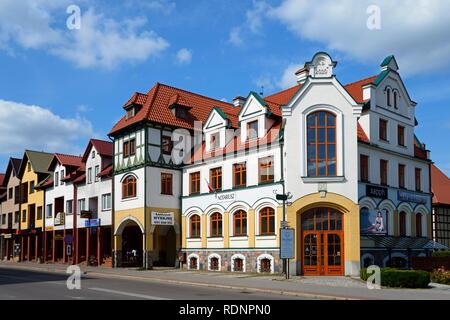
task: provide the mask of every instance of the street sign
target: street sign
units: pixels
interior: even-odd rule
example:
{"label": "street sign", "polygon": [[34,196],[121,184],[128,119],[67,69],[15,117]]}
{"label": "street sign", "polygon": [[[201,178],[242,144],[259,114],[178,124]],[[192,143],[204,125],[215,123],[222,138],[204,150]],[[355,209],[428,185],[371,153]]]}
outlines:
{"label": "street sign", "polygon": [[280,201],[286,201],[288,199],[288,195],[284,194],[276,194],[276,199]]}
{"label": "street sign", "polygon": [[66,248],[66,252],[67,256],[71,256],[72,254],[72,245],[70,244],[68,244]]}
{"label": "street sign", "polygon": [[295,234],[295,230],[291,228],[287,229],[280,229],[280,258],[283,259],[290,259],[294,258],[294,248]]}
{"label": "street sign", "polygon": [[73,238],[72,235],[66,235],[64,238],[64,242],[68,244],[71,244],[73,242]]}

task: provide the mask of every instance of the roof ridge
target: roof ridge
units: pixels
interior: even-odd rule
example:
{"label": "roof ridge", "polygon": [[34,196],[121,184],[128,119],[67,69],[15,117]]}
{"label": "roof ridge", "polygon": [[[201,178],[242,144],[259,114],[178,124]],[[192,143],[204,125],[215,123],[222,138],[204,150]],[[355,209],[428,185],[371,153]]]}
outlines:
{"label": "roof ridge", "polygon": [[97,141],[109,143],[113,143],[111,141],[100,139],[94,138],[89,139],[92,141]]}
{"label": "roof ridge", "polygon": [[[161,84],[159,82],[155,82],[157,83],[151,88],[147,94],[147,99],[145,103],[145,104],[149,103],[149,106],[144,118],[142,119],[148,119],[150,112],[157,95],[157,93]],[[154,92],[152,94],[151,99],[149,99],[148,100],[150,91],[153,90],[154,88]]]}
{"label": "roof ridge", "polygon": [[53,154],[58,155],[73,157],[82,158],[81,156],[74,155],[62,153],[60,153],[58,152]]}
{"label": "roof ridge", "polygon": [[344,87],[356,84],[356,83],[363,82],[375,77],[378,77],[378,75],[374,75],[369,77],[368,77],[352,82],[344,85]]}

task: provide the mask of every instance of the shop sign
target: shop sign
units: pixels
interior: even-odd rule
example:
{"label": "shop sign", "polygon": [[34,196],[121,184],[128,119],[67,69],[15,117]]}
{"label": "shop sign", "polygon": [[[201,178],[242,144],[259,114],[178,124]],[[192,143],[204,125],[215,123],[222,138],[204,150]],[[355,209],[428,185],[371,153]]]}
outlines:
{"label": "shop sign", "polygon": [[64,240],[64,239],[63,235],[57,234],[55,234],[54,239],[57,241]]}
{"label": "shop sign", "polygon": [[280,258],[283,259],[290,259],[294,258],[294,248],[295,236],[294,238],[295,233],[294,229],[290,228],[291,229],[280,229]]}
{"label": "shop sign", "polygon": [[53,231],[54,227],[52,226],[46,226],[45,229],[45,231]]}
{"label": "shop sign", "polygon": [[11,234],[6,234],[2,235],[4,236],[4,239],[11,239],[12,238],[12,234],[10,233]]}
{"label": "shop sign", "polygon": [[227,192],[229,193],[225,193],[215,194],[215,200],[218,202],[226,202],[235,201],[236,195],[236,193],[234,192]]}
{"label": "shop sign", "polygon": [[96,227],[100,226],[100,219],[87,219],[89,220],[85,220],[85,227]]}
{"label": "shop sign", "polygon": [[388,197],[388,189],[384,187],[375,186],[371,185],[366,185],[366,195],[370,197],[380,198],[383,199],[387,199]]}
{"label": "shop sign", "polygon": [[92,211],[85,210],[81,210],[80,214],[80,218],[86,219],[90,219],[92,215]]}
{"label": "shop sign", "polygon": [[165,213],[155,212],[151,212],[151,224],[154,225],[174,225],[174,214],[173,212]]}
{"label": "shop sign", "polygon": [[400,191],[399,189],[398,194],[398,199],[399,201],[410,202],[421,204],[426,204],[429,197],[420,195],[410,192],[404,191]]}
{"label": "shop sign", "polygon": [[55,219],[54,217],[54,225],[57,226],[64,225],[65,223],[65,213],[63,212],[59,212],[56,215]]}
{"label": "shop sign", "polygon": [[68,244],[71,244],[73,242],[73,238],[72,235],[66,235],[64,238],[64,242]]}

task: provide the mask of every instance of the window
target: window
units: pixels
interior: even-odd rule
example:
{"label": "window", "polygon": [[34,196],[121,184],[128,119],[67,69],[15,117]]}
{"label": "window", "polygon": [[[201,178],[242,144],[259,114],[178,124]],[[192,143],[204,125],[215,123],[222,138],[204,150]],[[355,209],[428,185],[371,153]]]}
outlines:
{"label": "window", "polygon": [[26,212],[27,214],[26,210],[23,210],[22,213],[22,222],[26,222],[27,218],[27,216]]}
{"label": "window", "polygon": [[369,157],[365,155],[360,155],[360,177],[361,181],[366,182],[370,181],[369,180]]}
{"label": "window", "polygon": [[213,257],[211,258],[210,259],[210,270],[215,271],[219,270],[219,259],[217,257]]}
{"label": "window", "polygon": [[126,111],[126,119],[127,119],[131,118],[135,116],[135,108],[132,107],[130,108]]}
{"label": "window", "polygon": [[46,218],[52,218],[53,216],[53,205],[51,204],[47,204],[46,207]]}
{"label": "window", "polygon": [[100,166],[98,165],[95,166],[94,181],[96,182],[100,181],[99,180],[98,174],[100,173]]}
{"label": "window", "polygon": [[78,199],[78,203],[77,214],[81,214],[81,210],[82,211],[86,210],[86,203],[85,199]]}
{"label": "window", "polygon": [[67,200],[66,203],[66,214],[69,215],[73,213],[73,200]]}
{"label": "window", "polygon": [[55,172],[54,183],[55,187],[59,185],[59,172]]}
{"label": "window", "polygon": [[394,91],[394,96],[393,94],[394,98],[394,108],[397,109],[398,109],[397,102],[398,98],[398,94],[397,91]]}
{"label": "window", "polygon": [[195,194],[200,193],[200,172],[192,172],[194,173],[190,173],[190,194]]}
{"label": "window", "polygon": [[336,137],[336,116],[328,112],[320,111],[308,115],[307,120],[307,173],[308,177],[337,176]]}
{"label": "window", "polygon": [[[15,204],[19,204],[20,202],[20,186],[15,186],[14,189],[14,202]],[[10,188],[10,194],[12,189],[13,188]]]}
{"label": "window", "polygon": [[233,167],[233,176],[234,180],[233,182],[234,188],[243,187],[247,186],[246,185],[246,163],[244,162],[242,163],[234,164]]}
{"label": "window", "polygon": [[210,149],[212,150],[216,149],[220,147],[220,134],[218,133],[213,133],[215,134],[211,134],[210,139]]}
{"label": "window", "polygon": [[417,213],[415,218],[416,220],[416,237],[422,237],[422,215],[421,213]]}
{"label": "window", "polygon": [[15,211],[14,222],[15,223],[19,223],[20,221],[20,213],[18,210],[16,213]]}
{"label": "window", "polygon": [[136,178],[132,175],[130,175],[126,177],[125,178],[122,182],[122,199],[131,198],[136,197]]}
{"label": "window", "polygon": [[275,210],[269,207],[266,207],[260,210],[260,234],[263,235],[267,235],[274,234],[275,232]]}
{"label": "window", "polygon": [[213,213],[210,218],[211,223],[210,228],[210,236],[213,237],[221,237],[222,235],[222,215],[219,213]]}
{"label": "window", "polygon": [[64,181],[63,180],[65,176],[65,171],[63,170],[61,170],[60,175],[60,184],[63,185],[64,185]]}
{"label": "window", "polygon": [[212,188],[216,191],[220,191],[222,188],[222,168],[220,167],[216,168],[214,168],[210,170],[210,184]]}
{"label": "window", "polygon": [[242,272],[243,270],[243,259],[239,258],[235,258],[237,259],[234,259],[234,271],[237,272]]}
{"label": "window", "polygon": [[398,171],[398,181],[399,188],[405,189],[405,165],[401,164],[399,164]]}
{"label": "window", "polygon": [[11,188],[13,187],[9,188],[8,193],[8,199],[12,199],[13,197],[13,188]]}
{"label": "window", "polygon": [[402,211],[402,212],[399,213],[399,230],[400,236],[406,236],[406,213]]}
{"label": "window", "polygon": [[37,207],[37,220],[41,220],[42,218],[43,209],[42,206],[38,206],[40,207]]}
{"label": "window", "polygon": [[92,159],[96,158],[95,157],[95,150],[93,150],[91,154]]}
{"label": "window", "polygon": [[405,142],[404,137],[405,139],[404,135],[405,129],[404,127],[399,125],[398,128],[398,145],[401,146],[405,146]]}
{"label": "window", "polygon": [[136,155],[135,154],[135,139],[130,139],[130,140],[123,142],[123,157],[126,158],[130,156]]}
{"label": "window", "polygon": [[390,107],[391,105],[391,89],[388,88],[386,91],[387,97],[387,106]]}
{"label": "window", "polygon": [[29,192],[30,194],[34,193],[35,189],[34,190],[35,186],[35,182],[34,181],[30,181],[30,185]]}
{"label": "window", "polygon": [[271,271],[271,263],[270,259],[266,258],[262,258],[260,262],[260,272],[263,273],[270,273]]}
{"label": "window", "polygon": [[380,160],[380,184],[383,185],[387,185],[388,169],[388,161],[386,160]]}
{"label": "window", "polygon": [[31,170],[31,164],[29,161],[27,164],[27,172],[30,172]]}
{"label": "window", "polygon": [[173,194],[172,187],[172,174],[168,173],[161,173],[161,194],[167,195],[171,195]]}
{"label": "window", "polygon": [[162,141],[161,139],[162,149],[162,153],[166,155],[171,155],[173,147],[173,143],[170,136],[168,136],[162,135]]}
{"label": "window", "polygon": [[234,231],[233,235],[236,236],[246,236],[247,234],[247,214],[244,210],[240,210],[233,214],[234,224],[233,222],[234,227]]}
{"label": "window", "polygon": [[88,184],[91,184],[92,182],[92,168],[88,168],[87,181]]}
{"label": "window", "polygon": [[190,219],[190,238],[200,238],[201,234],[200,236],[201,229],[200,231],[200,216],[198,215],[192,215]]}
{"label": "window", "polygon": [[259,159],[259,182],[260,184],[267,183],[272,183],[274,180],[274,171],[273,160],[273,156],[263,158]]}
{"label": "window", "polygon": [[189,263],[190,263],[189,268],[192,269],[198,269],[198,259],[195,257],[191,257]]}
{"label": "window", "polygon": [[102,211],[110,210],[111,208],[111,193],[107,193],[109,194],[103,194],[102,197]]}
{"label": "window", "polygon": [[421,190],[421,169],[419,168],[415,168],[415,190],[420,192]]}
{"label": "window", "polygon": [[258,138],[258,120],[254,120],[256,121],[252,121],[247,124],[247,136],[248,140],[254,139]]}
{"label": "window", "polygon": [[387,121],[383,119],[380,119],[379,122],[379,139],[383,141],[387,141]]}

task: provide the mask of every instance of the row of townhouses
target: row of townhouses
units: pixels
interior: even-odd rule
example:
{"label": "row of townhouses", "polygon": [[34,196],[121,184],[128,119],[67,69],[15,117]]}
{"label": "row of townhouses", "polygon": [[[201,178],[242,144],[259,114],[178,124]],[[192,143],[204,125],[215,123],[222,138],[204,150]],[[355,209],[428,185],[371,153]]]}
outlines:
{"label": "row of townhouses", "polygon": [[[382,62],[379,74],[343,86],[333,72],[337,64],[327,53],[319,52],[296,73],[298,85],[265,97],[251,91],[246,97],[239,96],[229,103],[158,83],[146,93],[137,92],[124,104],[124,115],[108,134],[110,141],[90,140],[82,157],[26,150],[21,160],[11,158],[1,182],[0,198],[1,204],[2,258],[80,264],[122,266],[182,266],[188,269],[239,272],[283,272],[307,275],[357,275],[361,267],[376,265],[409,268],[412,257],[429,255],[432,251],[447,247],[433,240],[431,161],[429,152],[413,132],[418,124],[415,115],[416,106],[402,80],[396,58],[390,55]],[[285,266],[280,255],[280,232],[282,228],[294,229],[294,254]]]}

